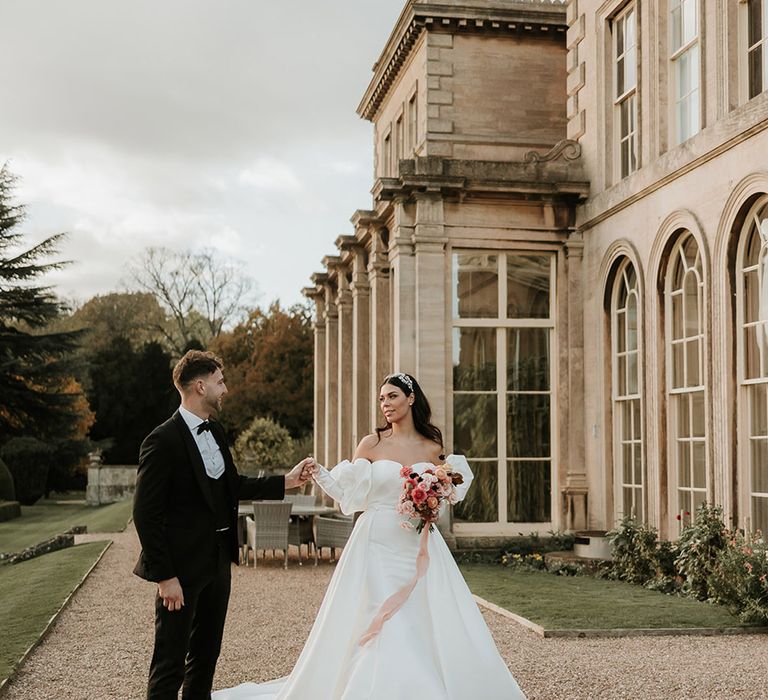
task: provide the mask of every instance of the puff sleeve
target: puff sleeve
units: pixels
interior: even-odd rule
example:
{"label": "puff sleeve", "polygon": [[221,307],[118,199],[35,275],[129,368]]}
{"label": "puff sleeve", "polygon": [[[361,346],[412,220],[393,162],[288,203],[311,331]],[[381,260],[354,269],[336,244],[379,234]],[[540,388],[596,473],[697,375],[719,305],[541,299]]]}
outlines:
{"label": "puff sleeve", "polygon": [[456,503],[464,499],[473,480],[474,476],[465,457],[461,455],[452,455],[447,456],[446,462],[452,471],[459,473],[463,476],[463,483],[457,486],[455,491],[456,497]]}
{"label": "puff sleeve", "polygon": [[365,459],[358,459],[353,462],[346,460],[339,463],[330,471],[320,465],[315,480],[325,492],[340,504],[341,511],[345,514],[349,515],[366,509],[371,485],[371,463]]}

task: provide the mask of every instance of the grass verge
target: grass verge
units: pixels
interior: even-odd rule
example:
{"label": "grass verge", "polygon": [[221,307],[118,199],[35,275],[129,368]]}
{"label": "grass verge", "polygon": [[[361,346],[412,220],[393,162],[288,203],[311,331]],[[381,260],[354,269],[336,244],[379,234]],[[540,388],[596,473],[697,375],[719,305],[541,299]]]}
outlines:
{"label": "grass verge", "polygon": [[28,648],[35,643],[46,628],[52,616],[57,613],[65,601],[93,565],[109,543],[105,542],[94,542],[62,550],[15,565],[0,566],[0,631],[0,682],[9,676]]}
{"label": "grass verge", "polygon": [[22,517],[0,523],[0,552],[15,552],[44,541],[77,525],[86,525],[89,533],[97,533],[118,532],[124,530],[131,515],[132,501],[125,501],[103,506],[90,506],[80,503],[64,503],[42,502],[32,506],[22,506]]}
{"label": "grass verge", "polygon": [[460,568],[472,592],[490,602],[526,618],[548,630],[583,629],[712,628],[744,626],[724,608],[687,598],[667,595],[622,582],[604,580],[586,576],[559,576],[544,572],[517,571],[496,565],[462,564]]}

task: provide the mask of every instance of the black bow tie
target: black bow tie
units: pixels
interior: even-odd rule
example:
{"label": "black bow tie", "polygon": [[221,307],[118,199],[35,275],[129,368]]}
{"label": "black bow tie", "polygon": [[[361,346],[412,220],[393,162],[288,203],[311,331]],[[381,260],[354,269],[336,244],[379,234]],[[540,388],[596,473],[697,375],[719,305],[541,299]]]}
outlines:
{"label": "black bow tie", "polygon": [[212,424],[208,419],[197,426],[197,434],[199,435],[206,431],[212,431]]}

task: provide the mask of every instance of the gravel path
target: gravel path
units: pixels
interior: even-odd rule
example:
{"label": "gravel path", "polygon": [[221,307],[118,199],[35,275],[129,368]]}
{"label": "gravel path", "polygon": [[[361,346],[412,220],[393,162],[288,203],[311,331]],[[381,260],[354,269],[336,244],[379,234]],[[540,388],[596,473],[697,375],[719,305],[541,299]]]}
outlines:
{"label": "gravel path", "polygon": [[[671,700],[675,698],[768,698],[768,636],[712,637],[661,637],[586,640],[544,639],[497,614],[484,613],[504,658],[530,700],[591,699]],[[130,574],[138,549],[135,531],[131,528],[116,537],[113,545],[59,619],[51,634],[33,653],[3,697],[10,700],[137,700],[143,697],[152,639],[153,586]],[[278,563],[234,571],[233,591],[222,654],[214,686],[225,687],[247,680],[264,680],[288,674],[299,653],[334,568],[328,563],[299,567],[294,560],[285,572]]]}

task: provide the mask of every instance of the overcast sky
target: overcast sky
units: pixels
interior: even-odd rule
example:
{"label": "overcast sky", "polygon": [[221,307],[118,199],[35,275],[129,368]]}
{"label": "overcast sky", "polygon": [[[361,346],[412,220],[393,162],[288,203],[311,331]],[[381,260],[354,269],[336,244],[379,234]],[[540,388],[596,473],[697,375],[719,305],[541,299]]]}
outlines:
{"label": "overcast sky", "polygon": [[300,291],[325,254],[333,253],[335,237],[352,229],[349,218],[356,209],[371,207],[373,127],[354,112],[372,76],[371,70],[406,0],[78,0],[0,0],[0,159],[22,178],[17,198],[29,206],[25,229],[31,242],[61,230],[70,233],[61,253],[76,264],[49,277],[63,296],[78,300],[124,287],[126,262],[148,245],[164,245],[175,249],[211,247],[246,263],[260,290],[259,303],[301,301]]}

